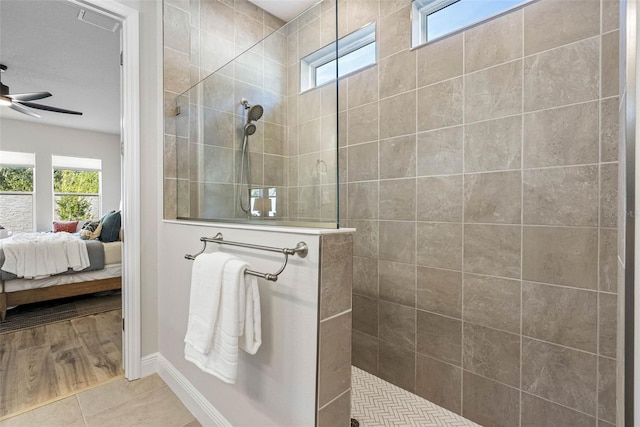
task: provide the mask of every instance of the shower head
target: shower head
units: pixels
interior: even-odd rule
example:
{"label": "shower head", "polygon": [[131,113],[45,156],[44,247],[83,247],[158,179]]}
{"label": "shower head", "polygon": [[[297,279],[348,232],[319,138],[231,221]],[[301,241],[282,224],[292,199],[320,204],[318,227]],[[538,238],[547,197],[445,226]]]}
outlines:
{"label": "shower head", "polygon": [[244,135],[247,136],[253,135],[256,131],[256,125],[252,123],[249,123],[245,125],[244,130]]}
{"label": "shower head", "polygon": [[247,116],[248,121],[250,122],[259,120],[262,116],[264,111],[262,106],[258,104],[257,104],[250,107]]}

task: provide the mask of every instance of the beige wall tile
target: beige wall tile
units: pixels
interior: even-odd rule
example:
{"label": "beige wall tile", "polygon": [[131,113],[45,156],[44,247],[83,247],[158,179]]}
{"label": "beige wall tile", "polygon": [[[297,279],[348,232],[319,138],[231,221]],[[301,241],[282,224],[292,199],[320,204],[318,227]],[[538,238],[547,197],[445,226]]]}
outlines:
{"label": "beige wall tile", "polygon": [[616,422],[616,360],[600,357],[598,360],[598,416],[600,419],[614,423]]}
{"label": "beige wall tile", "polygon": [[412,351],[415,349],[415,343],[416,317],[415,308],[379,300],[379,339],[389,344],[403,348]]}
{"label": "beige wall tile", "polygon": [[408,91],[416,88],[416,55],[414,51],[406,50],[382,59],[378,62],[379,76],[379,94],[380,98],[384,98]]}
{"label": "beige wall tile", "polygon": [[351,303],[353,268],[353,243],[351,234],[322,235],[321,272],[320,319],[322,320],[343,312],[351,308]]}
{"label": "beige wall tile", "polygon": [[465,369],[493,380],[516,387],[520,386],[520,336],[464,322],[463,328],[463,365]]}
{"label": "beige wall tile", "polygon": [[465,75],[464,96],[465,121],[466,123],[497,118],[522,113],[522,61],[517,60],[508,63]]}
{"label": "beige wall tile", "polygon": [[200,3],[200,18],[201,29],[208,32],[213,33],[232,42],[234,41],[235,18],[234,9],[218,1],[204,1]]}
{"label": "beige wall tile", "polygon": [[542,425],[555,425],[574,426],[596,427],[596,419],[581,413],[539,398],[524,392],[522,395],[522,414],[521,427],[536,427]]}
{"label": "beige wall tile", "polygon": [[415,133],[416,127],[416,115],[415,111],[416,99],[416,91],[411,91],[403,94],[381,100],[379,104],[380,112],[380,138],[387,138],[411,134]]}
{"label": "beige wall tile", "polygon": [[618,167],[616,162],[611,164],[603,164],[600,168],[600,227],[617,227],[617,213],[618,191],[617,187],[618,181]]}
{"label": "beige wall tile", "polygon": [[374,298],[378,297],[378,259],[357,257],[353,256],[353,293]]}
{"label": "beige wall tile", "polygon": [[523,281],[522,333],[527,336],[570,347],[595,353],[597,349],[597,312],[598,300],[596,292],[532,283]]}
{"label": "beige wall tile", "polygon": [[598,314],[599,322],[599,346],[598,350],[601,355],[616,359],[617,320],[617,295],[611,294],[599,293],[599,300]]}
{"label": "beige wall tile", "polygon": [[469,73],[475,71],[522,57],[522,27],[523,23],[522,10],[520,9],[488,21],[478,26],[473,27],[464,33],[465,41],[465,72]]}
{"label": "beige wall tile", "polygon": [[348,214],[350,219],[377,219],[378,215],[377,205],[371,202],[378,199],[378,182],[362,182],[360,183],[352,183],[348,185]]}
{"label": "beige wall tile", "polygon": [[598,163],[598,102],[590,102],[551,110],[547,110],[525,115],[523,120],[524,148],[524,164],[525,168],[592,163]]}
{"label": "beige wall tile", "polygon": [[354,256],[373,258],[378,258],[379,225],[377,221],[363,220],[357,220],[349,219],[348,226],[356,229],[356,233],[354,235]]}
{"label": "beige wall tile", "polygon": [[462,270],[462,228],[461,224],[449,223],[417,223],[417,252],[416,259],[418,265],[429,267],[457,270]]}
{"label": "beige wall tile", "polygon": [[411,21],[410,17],[411,11],[411,6],[407,5],[383,18],[380,21],[378,32],[380,34],[378,44],[378,52],[379,58],[384,58],[400,51],[407,50],[411,47]]}
{"label": "beige wall tile", "polygon": [[453,175],[449,176],[444,176],[420,178],[417,179],[417,220],[424,221],[461,222],[462,218],[463,196],[462,175]]}
{"label": "beige wall tile", "polygon": [[[415,307],[416,301],[416,268],[414,265],[398,263],[386,261],[379,261],[378,267],[379,277],[379,295],[380,299],[410,307]],[[382,339],[389,340],[381,336]]]}
{"label": "beige wall tile", "polygon": [[618,161],[619,127],[619,97],[606,99],[601,101],[601,128],[600,132],[601,138],[601,162],[607,162]]}
{"label": "beige wall tile", "polygon": [[523,337],[522,362],[522,390],[590,415],[596,415],[596,378],[593,374],[597,368],[597,357],[591,354]]}
{"label": "beige wall tile", "polygon": [[378,21],[379,17],[378,12],[378,2],[375,0],[351,0],[346,2],[346,11],[342,8],[342,13],[347,12],[348,27],[348,31],[352,32],[371,22]]}
{"label": "beige wall tile", "polygon": [[462,314],[462,273],[454,271],[436,269],[421,267],[417,267],[417,308],[439,314],[452,317],[461,318]]}
{"label": "beige wall tile", "polygon": [[415,364],[416,352],[389,344],[381,340],[379,343],[379,377],[412,393],[415,389]]}
{"label": "beige wall tile", "polygon": [[376,65],[358,72],[348,78],[348,108],[353,108],[379,100],[378,99],[378,65]]}
{"label": "beige wall tile", "polygon": [[[597,99],[599,92],[599,58],[600,42],[599,37],[595,37],[549,51],[544,52],[524,59],[524,111],[526,112]],[[566,70],[572,70],[569,74]]]}
{"label": "beige wall tile", "polygon": [[418,352],[455,365],[460,366],[462,358],[462,321],[418,310],[417,313],[417,350]]}
{"label": "beige wall tile", "polygon": [[476,172],[493,171],[509,169],[519,169],[521,165],[522,125],[522,116],[513,116],[494,120],[465,125],[464,130],[464,164],[465,172]]}
{"label": "beige wall tile", "polygon": [[421,176],[451,174],[458,174],[462,172],[463,168],[463,129],[461,125],[456,127],[443,129],[427,132],[417,133],[417,175]]}
{"label": "beige wall tile", "polygon": [[463,317],[464,321],[515,333],[520,333],[521,301],[521,281],[471,274],[464,274],[464,306]]}
{"label": "beige wall tile", "polygon": [[444,363],[432,358],[417,354],[416,367],[416,394],[428,400],[453,412],[460,414],[461,410],[461,393],[462,371],[460,368]]}
{"label": "beige wall tile", "polygon": [[380,141],[379,148],[379,158],[384,160],[380,164],[380,178],[383,179],[397,178],[414,177],[416,173],[416,135],[406,136],[388,139]]}
{"label": "beige wall tile", "polygon": [[164,46],[188,54],[191,52],[191,42],[190,15],[185,11],[169,5],[165,5],[163,19],[163,40]]}
{"label": "beige wall tile", "polygon": [[600,229],[599,273],[599,290],[607,292],[617,292],[617,262],[617,233],[616,229]]}
{"label": "beige wall tile", "polygon": [[453,78],[463,74],[463,34],[457,34],[420,47],[416,50],[417,54],[417,79],[418,87],[421,87]]}
{"label": "beige wall tile", "polygon": [[621,26],[619,24],[620,12],[620,2],[617,0],[602,0],[602,33],[617,29]]}
{"label": "beige wall tile", "polygon": [[600,26],[600,6],[597,0],[574,1],[568,0],[544,0],[532,4],[524,9],[524,54],[528,55],[577,41],[598,34]]}
{"label": "beige wall tile", "polygon": [[318,406],[322,407],[350,388],[351,384],[351,311],[320,323],[318,358]]}
{"label": "beige wall tile", "polygon": [[418,131],[423,131],[458,125],[462,123],[463,96],[462,89],[463,91],[462,77],[424,87],[418,90]]}
{"label": "beige wall tile", "polygon": [[415,222],[384,221],[380,221],[379,226],[379,259],[407,263],[415,263],[415,255],[416,227]]}
{"label": "beige wall tile", "polygon": [[[379,216],[381,220],[415,220],[416,214],[416,178],[400,179],[379,181]],[[369,203],[373,202],[370,199]]]}
{"label": "beige wall tile", "polygon": [[482,425],[501,426],[505,427],[518,425],[519,421],[520,404],[519,399],[519,391],[515,389],[481,377],[468,372],[464,372],[463,379],[463,405],[462,416]]}
{"label": "beige wall tile", "polygon": [[487,274],[510,278],[520,278],[521,263],[520,256],[520,242],[521,238],[519,226],[495,225],[478,225],[466,224],[464,230],[465,235],[464,250],[464,272]]}
{"label": "beige wall tile", "polygon": [[351,413],[351,392],[347,392],[340,397],[318,411],[318,427],[325,427],[346,426],[350,423]]}
{"label": "beige wall tile", "polygon": [[357,295],[353,295],[352,303],[353,305],[353,323],[352,325],[354,330],[359,331],[368,335],[376,337],[378,336],[378,303],[376,299],[361,296]]}
{"label": "beige wall tile", "polygon": [[620,36],[618,31],[614,31],[603,35],[601,42],[602,55],[601,62],[601,97],[616,96],[620,95],[619,84],[619,70],[620,66],[619,53],[619,38]]}
{"label": "beige wall tile", "polygon": [[597,230],[588,228],[564,227],[531,227],[525,226],[523,236],[523,279],[538,282],[556,284],[591,289],[597,289]]}
{"label": "beige wall tile", "polygon": [[518,172],[498,172],[475,174],[465,174],[464,179],[464,222],[487,223],[501,223],[516,224],[521,222],[522,175]]}
{"label": "beige wall tile", "polygon": [[598,166],[587,166],[531,170],[523,171],[523,212],[525,224],[546,225],[560,225],[597,226],[598,222],[597,202],[598,198]]}
{"label": "beige wall tile", "polygon": [[189,89],[190,85],[189,55],[186,53],[182,53],[171,49],[165,48],[164,51],[164,81],[163,86],[165,90],[179,94]]}
{"label": "beige wall tile", "polygon": [[348,151],[348,164],[347,169],[349,182],[374,180],[378,179],[378,142],[367,143],[349,146]]}
{"label": "beige wall tile", "polygon": [[378,342],[377,338],[372,337],[353,329],[352,334],[352,364],[357,367],[375,375],[378,373]]}

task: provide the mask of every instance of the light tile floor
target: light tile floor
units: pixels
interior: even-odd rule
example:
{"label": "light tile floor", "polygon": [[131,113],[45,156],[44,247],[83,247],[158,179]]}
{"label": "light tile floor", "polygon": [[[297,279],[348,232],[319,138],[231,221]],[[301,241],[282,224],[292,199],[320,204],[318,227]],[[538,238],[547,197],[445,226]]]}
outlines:
{"label": "light tile floor", "polygon": [[[0,427],[122,427],[126,426],[173,427],[196,427],[200,425],[188,410],[157,374],[132,382],[120,378],[5,420],[0,422]],[[361,427],[398,427],[402,426],[437,427],[477,427],[478,425],[462,417],[357,368],[352,367],[352,416],[359,421]]]}
{"label": "light tile floor", "polygon": [[352,378],[351,403],[352,416],[358,420],[361,427],[393,427],[408,426],[431,427],[478,427],[478,425],[427,400],[393,385],[377,377],[355,367],[352,367]]}
{"label": "light tile floor", "polygon": [[186,408],[157,374],[136,381],[130,382],[123,378],[120,378],[46,405],[0,422],[0,427],[94,427],[152,426],[157,427],[195,427],[200,425]]}

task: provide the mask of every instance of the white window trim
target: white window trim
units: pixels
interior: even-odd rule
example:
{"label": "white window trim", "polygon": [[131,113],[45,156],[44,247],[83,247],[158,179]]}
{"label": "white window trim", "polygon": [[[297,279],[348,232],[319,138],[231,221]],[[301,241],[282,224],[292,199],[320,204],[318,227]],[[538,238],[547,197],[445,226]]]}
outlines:
{"label": "white window trim", "polygon": [[[52,192],[53,196],[52,201],[52,218],[56,218],[56,196],[73,195],[83,197],[93,197],[98,196],[98,217],[102,217],[103,213],[102,204],[103,185],[102,180],[102,159],[73,157],[52,155],[52,167],[51,172]],[[98,193],[78,193],[56,192],[54,176],[56,170],[67,170],[91,172],[98,172],[99,186]]]}
{"label": "white window trim", "polygon": [[0,195],[31,195],[32,199],[32,231],[35,231],[37,226],[36,209],[36,164],[35,153],[31,153],[8,151],[0,151],[0,167],[19,168],[32,168],[33,172],[33,183],[31,192],[0,191]]}
{"label": "white window trim", "polygon": [[433,39],[428,39],[427,17],[432,14],[437,12],[462,0],[435,0],[429,3],[425,4],[426,0],[412,0],[412,14],[411,18],[412,24],[412,49],[443,39],[453,34],[460,32],[484,22],[491,20],[523,7],[538,0],[523,0],[519,4],[512,6],[492,15],[479,19]]}
{"label": "white window trim", "polygon": [[[325,46],[306,56],[300,60],[300,91],[301,93],[332,82],[337,79],[330,80],[319,85],[316,84],[316,69],[333,61],[347,55],[368,45],[376,42],[376,22],[374,21],[343,37],[337,41]],[[336,76],[339,78],[363,69],[377,63],[377,44],[376,46],[376,53],[373,62],[365,64],[361,67],[347,74]]]}

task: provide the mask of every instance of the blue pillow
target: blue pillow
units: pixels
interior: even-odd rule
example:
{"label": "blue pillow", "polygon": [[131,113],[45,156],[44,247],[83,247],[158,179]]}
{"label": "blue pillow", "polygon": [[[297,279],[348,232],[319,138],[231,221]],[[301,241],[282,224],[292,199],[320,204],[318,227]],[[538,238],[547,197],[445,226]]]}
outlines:
{"label": "blue pillow", "polygon": [[101,219],[102,225],[102,229],[100,237],[100,240],[104,242],[112,242],[117,241],[119,237],[119,233],[121,226],[121,212],[112,211],[104,215]]}

